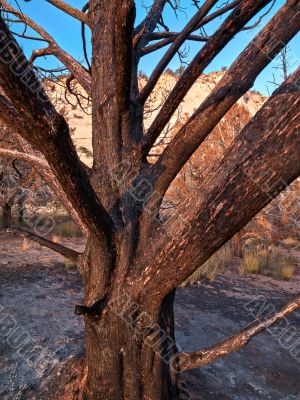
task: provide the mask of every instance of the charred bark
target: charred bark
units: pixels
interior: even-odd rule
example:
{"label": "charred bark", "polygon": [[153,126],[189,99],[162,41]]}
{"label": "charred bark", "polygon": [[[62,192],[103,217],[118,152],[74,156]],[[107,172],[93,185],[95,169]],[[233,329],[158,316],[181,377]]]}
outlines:
{"label": "charred bark", "polygon": [[2,208],[2,222],[3,228],[8,228],[11,226],[12,220],[12,206],[8,203],[6,203]]}
{"label": "charred bark", "polygon": [[100,399],[113,400],[119,399],[136,400],[151,398],[157,400],[177,400],[178,353],[174,335],[174,317],[173,306],[175,291],[166,296],[157,308],[142,308],[140,304],[134,300],[128,287],[124,286],[122,281],[118,287],[111,280],[111,269],[119,269],[119,265],[113,266],[101,263],[101,256],[96,246],[96,238],[92,238],[87,251],[80,263],[80,269],[82,273],[85,285],[85,306],[76,306],[76,313],[83,315],[86,329],[87,344],[86,365],[83,376],[83,400],[96,400]]}
{"label": "charred bark", "polygon": [[[300,175],[299,154],[299,70],[278,90],[236,138],[220,163],[215,166],[205,192],[198,186],[185,203],[179,206],[176,215],[164,223],[159,220],[159,206],[168,187],[184,164],[229,109],[250,87],[259,73],[299,29],[299,0],[289,0],[267,26],[239,57],[213,92],[167,147],[156,165],[150,165],[146,158],[152,145],[191,86],[206,67],[222,49],[270,0],[250,1],[235,1],[214,13],[206,15],[216,2],[208,0],[189,25],[177,36],[171,49],[143,90],[139,92],[137,72],[142,47],[148,43],[158,23],[164,25],[161,12],[169,1],[155,0],[148,15],[139,27],[134,31],[135,2],[131,0],[89,1],[89,11],[87,15],[59,0],[49,2],[84,23],[88,23],[92,31],[93,58],[91,74],[61,50],[49,35],[3,0],[3,7],[21,19],[47,39],[51,50],[70,70],[92,97],[92,108],[94,164],[91,171],[82,166],[71,138],[69,127],[64,117],[57,112],[4,21],[0,17],[0,84],[4,92],[0,94],[0,118],[46,157],[45,173],[73,210],[89,234],[85,252],[80,254],[28,232],[21,233],[78,263],[85,287],[84,304],[76,306],[75,312],[84,318],[87,338],[87,351],[84,370],[75,399],[94,400],[174,400],[178,398],[177,375],[180,370],[180,361],[174,337],[173,301],[175,288],[236,233],[275,196],[285,188],[282,181],[288,184]],[[143,104],[173,54],[194,29],[231,8],[235,9],[197,55],[178,82],[145,136],[143,130]],[[267,171],[272,170],[267,191],[259,190],[257,172],[254,166],[257,159],[264,161]],[[213,355],[210,349],[204,350],[212,361],[217,354],[218,347]],[[204,352],[192,356],[195,367]]]}

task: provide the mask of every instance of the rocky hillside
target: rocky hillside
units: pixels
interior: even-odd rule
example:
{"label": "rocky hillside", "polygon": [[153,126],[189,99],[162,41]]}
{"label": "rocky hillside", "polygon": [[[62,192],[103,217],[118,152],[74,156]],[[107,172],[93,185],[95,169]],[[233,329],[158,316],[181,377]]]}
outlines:
{"label": "rocky hillside", "polygon": [[[63,82],[47,84],[50,95],[57,105],[59,112],[63,114],[68,121],[71,127],[73,139],[83,161],[89,165],[92,164],[91,116],[91,106],[87,100],[83,97],[84,93],[76,86],[75,89],[78,95],[83,108],[81,109],[78,105],[75,97],[67,95],[68,103],[66,100]],[[210,93],[222,77],[225,72],[214,72],[209,74],[203,74],[197,81],[186,96],[180,107],[175,114],[166,131],[159,140],[166,144],[170,138],[180,126],[196,109],[201,103]],[[230,112],[221,122],[220,126],[224,126],[224,119],[231,126],[233,130],[230,134],[237,131],[236,126],[246,122],[251,118],[262,105],[265,101],[266,97],[256,92],[250,91],[240,99],[236,108],[237,113]],[[175,74],[166,73],[160,79],[154,92],[146,105],[145,112],[145,129],[147,129],[153,120],[163,100],[175,84],[178,78]],[[146,78],[140,78],[140,85],[143,86],[146,82]],[[240,114],[241,120],[237,122]],[[156,148],[155,152],[160,151]]]}
{"label": "rocky hillside", "polygon": [[[249,91],[228,112],[209,136],[195,153],[177,177],[171,186],[164,201],[167,210],[166,214],[171,212],[199,182],[205,187],[210,170],[222,156],[234,138],[248,122],[264,103],[267,98],[256,91]],[[71,96],[65,93],[65,77],[56,82],[47,82],[47,89],[59,112],[65,116],[71,128],[72,137],[82,161],[91,166],[93,161],[92,148],[92,137],[91,104],[78,85],[71,86],[77,95]],[[210,94],[225,72],[215,72],[208,74],[203,74],[196,82],[189,92],[152,150],[149,161],[154,163],[158,156],[174,135],[208,95]],[[298,221],[297,194],[299,190],[299,179],[280,200],[274,200],[272,205],[266,208],[265,213],[277,221],[276,225],[282,233],[284,227],[292,225],[292,236],[299,235]],[[148,100],[145,109],[145,131],[149,127],[158,112],[161,105],[179,78],[173,73],[169,72],[163,75],[158,83],[154,92]],[[141,76],[139,82],[141,86],[145,85],[147,77]],[[279,207],[288,202],[289,206]],[[279,214],[281,222],[277,222]]]}

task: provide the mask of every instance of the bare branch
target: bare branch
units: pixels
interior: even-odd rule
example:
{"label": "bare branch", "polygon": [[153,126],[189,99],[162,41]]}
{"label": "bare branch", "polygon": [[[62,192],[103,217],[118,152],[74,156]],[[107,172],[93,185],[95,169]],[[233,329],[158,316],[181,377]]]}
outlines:
{"label": "bare branch", "polygon": [[[259,74],[272,60],[292,37],[298,33],[299,29],[300,3],[296,0],[288,0],[282,8],[263,30],[259,33],[241,54],[226,73],[213,91],[177,134],[163,153],[157,164],[163,171],[159,177],[156,185],[156,190],[163,195],[178,172],[212,130],[237,100],[251,88],[256,78]],[[287,21],[289,21],[289,30],[285,29]],[[250,59],[255,59],[255,63],[249,63]]]}
{"label": "bare branch", "polygon": [[[177,34],[174,35],[162,40],[157,43],[148,46],[142,49],[141,50],[141,55],[144,56],[148,54],[158,50],[174,42]],[[191,35],[186,39],[189,40],[199,42],[206,42],[209,38],[204,36],[198,35]]]}
{"label": "bare branch", "polygon": [[[174,40],[183,32],[173,32],[170,31],[166,32],[152,32],[154,33],[145,34],[145,38],[149,40],[150,41],[158,40],[168,38],[172,38],[174,42]],[[205,41],[209,38],[208,37],[201,35],[194,35],[192,34],[187,37],[187,40],[204,41]]]}
{"label": "bare branch", "polygon": [[63,256],[75,262],[77,262],[77,261],[81,254],[74,250],[68,248],[57,243],[55,243],[43,237],[37,235],[31,232],[24,230],[20,228],[12,228],[8,229],[8,233],[10,233],[24,237],[36,242],[42,246],[46,247]]}
{"label": "bare branch", "polygon": [[146,17],[140,24],[136,29],[137,34],[138,33],[142,30],[146,32],[153,32],[157,25],[161,17],[162,13],[163,10],[167,2],[167,0],[154,0],[151,8],[147,16]]}
{"label": "bare branch", "polygon": [[89,25],[89,22],[88,15],[81,11],[73,7],[61,0],[45,0],[48,2],[59,9],[63,11],[69,15],[75,18],[85,24]]}
{"label": "bare branch", "polygon": [[[86,43],[85,25],[83,22],[81,25],[81,30],[83,49],[84,55],[88,68],[90,74],[91,72],[91,66],[90,61],[88,55]],[[83,7],[83,11],[84,13],[89,10],[89,3],[88,3]]]}
{"label": "bare branch", "polygon": [[196,29],[199,29],[215,19],[220,16],[221,16],[234,8],[244,1],[245,0],[235,0],[227,4],[223,7],[217,10],[204,18],[203,19],[197,27]]}
{"label": "bare branch", "polygon": [[52,55],[53,53],[50,47],[48,45],[48,47],[40,49],[37,49],[33,51],[29,60],[29,63],[31,64],[35,63],[34,62],[37,58],[45,56]]}
{"label": "bare branch", "polygon": [[154,70],[150,78],[145,86],[142,91],[138,94],[137,100],[144,103],[152,91],[159,79],[164,70],[184,42],[190,35],[194,30],[195,28],[200,22],[209,12],[218,1],[219,0],[207,0],[203,5],[197,12],[185,27],[182,31],[175,39],[172,45],[168,50],[164,56]]}
{"label": "bare branch", "polygon": [[23,21],[27,25],[40,35],[43,39],[47,41],[51,50],[53,55],[63,64],[71,71],[85,91],[89,94],[91,93],[91,76],[84,67],[71,56],[60,47],[58,45],[52,36],[50,35],[40,26],[23,13],[15,9],[5,0],[1,0],[1,3],[5,10],[13,14]]}
{"label": "bare branch", "polygon": [[[300,149],[300,101],[299,90],[300,68],[284,84],[280,86],[246,126],[236,137],[220,162],[212,167],[209,181],[199,184],[184,203],[178,207],[175,214],[159,229],[152,233],[149,255],[144,252],[142,258],[154,260],[146,266],[139,283],[136,296],[142,296],[145,302],[152,301],[154,296],[158,301],[189,277],[195,270],[209,259],[212,255],[238,232],[264,207],[300,175],[299,153]],[[136,265],[140,268],[144,260],[139,258]],[[153,259],[153,249],[159,250]],[[186,252],[188,247],[188,257]]]}
{"label": "bare branch", "polygon": [[[151,125],[141,143],[142,149],[142,156],[146,156],[155,142],[164,127],[170,119],[189,90],[204,70],[226,45],[240,30],[247,22],[267,4],[272,0],[259,0],[254,2],[251,0],[245,0],[239,4],[217,31],[208,41],[205,45],[199,52],[187,68],[176,84],[162,108]],[[147,84],[152,87],[152,82]]]}
{"label": "bare branch", "polygon": [[179,363],[181,371],[197,368],[210,364],[232,353],[242,349],[258,334],[266,330],[281,320],[300,308],[300,295],[287,304],[279,311],[267,319],[254,323],[232,336],[210,347],[194,352],[189,353],[183,352],[179,353]]}
{"label": "bare branch", "polygon": [[22,115],[21,124],[24,119],[27,126],[18,126],[0,111],[1,118],[11,127],[38,150],[44,154],[57,179],[86,226],[93,230],[96,235],[106,236],[106,240],[111,240],[114,229],[114,224],[109,215],[100,202],[92,187],[85,170],[82,165],[70,136],[69,128],[65,120],[55,109],[29,65],[21,49],[5,25],[4,21],[0,17],[0,26],[1,30],[0,45],[6,52],[1,52],[0,73],[0,85],[13,103],[14,108],[7,106],[12,114]]}

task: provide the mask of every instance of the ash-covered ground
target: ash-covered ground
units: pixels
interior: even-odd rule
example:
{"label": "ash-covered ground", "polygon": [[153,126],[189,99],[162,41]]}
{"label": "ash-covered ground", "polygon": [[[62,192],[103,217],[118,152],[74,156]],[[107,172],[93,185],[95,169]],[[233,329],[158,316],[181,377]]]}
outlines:
{"label": "ash-covered ground", "polygon": [[[63,259],[53,253],[34,244],[25,252],[21,252],[22,240],[0,232],[0,400],[51,400],[49,393],[45,389],[54,372],[58,382],[70,360],[81,357],[84,353],[85,344],[83,322],[81,318],[74,315],[74,304],[82,304],[82,285],[79,273],[74,269],[66,269]],[[204,368],[183,373],[180,382],[182,400],[266,400],[300,400],[300,312],[296,312],[285,321],[253,339],[245,349]],[[233,334],[253,322],[261,306],[276,310],[298,294],[300,286],[300,275],[296,274],[292,280],[287,282],[261,276],[239,275],[234,271],[229,271],[225,274],[219,275],[214,282],[204,282],[178,290],[175,305],[177,342],[184,351],[190,351],[209,346]],[[69,240],[64,244],[80,249],[82,242]],[[21,339],[26,340],[20,349]]]}

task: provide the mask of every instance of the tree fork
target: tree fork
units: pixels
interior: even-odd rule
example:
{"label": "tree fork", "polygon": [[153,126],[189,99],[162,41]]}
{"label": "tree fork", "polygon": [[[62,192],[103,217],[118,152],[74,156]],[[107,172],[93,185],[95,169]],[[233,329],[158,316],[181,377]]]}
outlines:
{"label": "tree fork", "polygon": [[[298,33],[300,26],[300,5],[298,0],[288,0],[285,4],[259,34],[252,41],[228,70],[212,92],[204,101],[183,127],[175,136],[167,147],[157,162],[156,167],[159,171],[155,188],[162,196],[183,166],[209,134],[221,119],[238,100],[244,94],[252,87],[254,81],[259,74],[271,61],[280,51],[290,39]],[[285,29],[287,20],[289,20],[289,30]],[[249,64],[249,59],[255,59],[257,62]]]}
{"label": "tree fork", "polygon": [[[88,86],[92,100],[92,135],[94,162],[91,171],[83,167],[71,138],[67,122],[57,111],[45,92],[6,25],[0,20],[2,29],[0,54],[10,58],[11,63],[21,74],[25,70],[39,92],[29,89],[2,56],[0,63],[0,118],[44,155],[59,185],[89,232],[85,252],[78,258],[78,265],[84,281],[84,303],[76,307],[76,312],[84,318],[87,340],[86,366],[78,388],[85,400],[173,400],[178,397],[177,378],[179,356],[174,337],[173,301],[175,288],[240,229],[277,194],[283,189],[282,178],[287,185],[300,174],[299,155],[299,96],[295,84],[299,71],[269,99],[262,109],[236,138],[222,161],[215,166],[204,193],[203,187],[198,186],[185,203],[177,208],[178,213],[163,223],[153,216],[146,230],[140,212],[149,205],[134,196],[131,189],[141,183],[158,183],[154,190],[158,189],[161,201],[167,187],[184,163],[201,143],[224,114],[259,73],[268,60],[256,52],[244,53],[246,63],[239,64],[235,71],[238,79],[227,78],[205,104],[209,110],[207,118],[192,118],[185,127],[192,134],[176,136],[180,145],[168,147],[156,165],[149,165],[146,157],[150,148],[172,115],[172,107],[182,101],[185,94],[203,70],[221,50],[269,0],[249,1],[234,1],[198,20],[199,26],[234,7],[233,11],[192,62],[184,79],[178,82],[162,109],[167,111],[166,116],[161,114],[149,135],[143,133],[143,101],[138,102],[138,70],[141,52],[158,25],[166,26],[163,20],[163,9],[170,1],[154,0],[149,13],[140,26],[134,29],[135,4],[133,0],[110,1],[90,0],[88,17],[69,7],[69,13],[88,21],[92,31],[92,74],[64,53],[47,34],[25,17],[28,24],[50,40],[53,54],[65,64],[82,85]],[[299,28],[299,1],[287,0],[281,10],[260,36],[264,50],[270,50],[270,58],[274,57],[278,48],[277,39],[289,40]],[[269,192],[262,192],[257,185],[260,181],[255,164],[257,158],[272,170]],[[125,163],[131,171],[122,183],[117,177]],[[118,287],[128,296],[128,308],[118,301]],[[52,0],[52,4],[66,8],[66,2],[59,0]],[[3,53],[9,43],[13,44],[14,51]],[[0,4],[9,12],[10,5],[4,0]],[[267,42],[270,32],[276,35],[274,41]],[[246,68],[240,76],[239,67],[249,67],[249,76]],[[172,148],[174,155],[168,159],[164,158]],[[248,64],[251,55],[255,55],[254,63]],[[212,5],[215,1],[206,1],[205,5]],[[194,356],[195,364],[200,357]]]}
{"label": "tree fork", "polygon": [[[144,265],[143,273],[133,287],[136,296],[146,302],[155,302],[153,296],[159,302],[162,297],[185,280],[215,252],[238,232],[265,206],[300,175],[300,165],[299,161],[300,143],[299,136],[300,106],[299,86],[300,68],[292,76],[277,89],[271,97],[237,136],[218,165],[214,166],[212,176],[205,186],[199,185],[185,202],[177,209],[177,213],[164,224],[163,228],[157,227],[153,234],[149,251],[142,256],[147,261],[145,265],[142,258],[137,259],[136,266],[140,272],[142,264]],[[136,272],[134,267],[128,278],[129,285]],[[188,258],[184,255],[186,246],[190,249]],[[182,223],[178,227],[178,215]],[[153,247],[157,252],[153,259]],[[285,148],[285,157],[280,156]],[[203,199],[203,191],[207,196]],[[159,270],[160,274],[155,273]]]}

